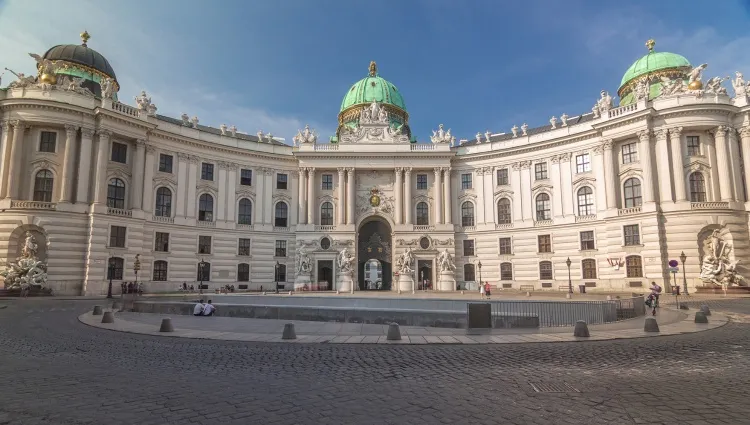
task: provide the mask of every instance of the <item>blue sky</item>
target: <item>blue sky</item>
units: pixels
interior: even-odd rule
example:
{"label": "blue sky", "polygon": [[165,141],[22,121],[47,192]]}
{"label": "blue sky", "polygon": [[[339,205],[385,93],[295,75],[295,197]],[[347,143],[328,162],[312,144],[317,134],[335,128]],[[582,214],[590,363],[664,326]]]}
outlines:
{"label": "blue sky", "polygon": [[[364,1],[324,0],[121,1],[67,0],[64,4],[43,0],[0,0],[0,67],[33,74],[35,65],[28,52],[42,53],[55,44],[81,43],[77,35],[85,29],[93,35],[88,45],[108,57],[122,86],[120,98],[131,104],[140,90],[146,90],[162,114],[177,117],[184,112],[198,116],[202,124],[217,126],[224,122],[252,135],[261,130],[290,139],[307,122],[326,138],[335,130],[341,99],[353,82],[365,76],[370,59],[377,61],[381,75],[395,84],[405,97],[413,132],[422,141],[442,122],[460,138],[472,138],[477,131],[507,132],[514,124],[545,125],[551,116],[588,112],[603,88],[615,94],[624,70],[647,51],[643,44],[649,37],[657,40],[656,50],[680,53],[693,64],[708,63],[707,76],[731,76],[736,69],[750,76],[750,32],[750,8],[747,1],[719,1],[686,8],[687,1],[639,1],[617,2],[528,0],[514,3],[494,0],[396,0]],[[12,80],[6,72],[3,86]]]}

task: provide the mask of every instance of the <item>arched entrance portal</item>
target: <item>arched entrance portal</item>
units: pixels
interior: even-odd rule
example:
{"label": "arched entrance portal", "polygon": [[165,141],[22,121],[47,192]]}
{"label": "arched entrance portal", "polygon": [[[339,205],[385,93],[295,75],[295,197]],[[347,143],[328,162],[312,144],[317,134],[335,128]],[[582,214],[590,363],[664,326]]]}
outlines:
{"label": "arched entrance portal", "polygon": [[379,217],[372,217],[363,223],[360,228],[357,239],[358,253],[357,257],[358,263],[358,290],[391,290],[392,284],[392,266],[391,261],[392,255],[391,228],[388,222]]}

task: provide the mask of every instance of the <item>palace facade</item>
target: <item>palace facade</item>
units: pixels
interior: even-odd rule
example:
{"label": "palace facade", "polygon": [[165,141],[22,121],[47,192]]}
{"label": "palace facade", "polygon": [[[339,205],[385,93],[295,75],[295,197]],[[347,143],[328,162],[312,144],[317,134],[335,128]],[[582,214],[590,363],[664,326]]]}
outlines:
{"label": "palace facade", "polygon": [[[545,126],[518,125],[504,133],[477,134],[472,140],[458,140],[441,124],[426,141],[411,133],[405,99],[395,85],[381,77],[374,62],[365,77],[346,89],[336,134],[324,140],[308,127],[298,133],[291,146],[263,133],[251,135],[238,132],[235,126],[206,127],[187,114],[177,119],[159,115],[155,104],[143,92],[132,106],[119,99],[116,73],[102,55],[87,46],[88,34],[82,34],[83,44],[55,46],[38,58],[38,76],[22,76],[0,92],[0,257],[8,262],[18,257],[27,231],[37,239],[41,259],[47,262],[48,285],[59,294],[104,295],[111,276],[117,293],[121,281],[140,280],[149,292],[169,291],[202,281],[211,289],[230,284],[241,289],[273,289],[277,281],[285,289],[340,289],[338,254],[345,248],[354,255],[353,289],[399,290],[396,258],[411,249],[414,289],[444,290],[473,289],[480,279],[500,288],[564,290],[582,285],[589,291],[643,289],[652,280],[664,285],[672,278],[667,262],[686,255],[676,278],[691,288],[701,284],[709,237],[719,235],[739,274],[747,276],[750,250],[748,231],[748,170],[750,166],[750,123],[747,85],[738,72],[730,94],[719,79],[703,79],[704,65],[695,68],[681,55],[650,50],[626,71],[617,93],[618,104],[603,90],[590,112],[552,117]],[[439,286],[438,255],[446,250],[453,257],[455,286]]]}

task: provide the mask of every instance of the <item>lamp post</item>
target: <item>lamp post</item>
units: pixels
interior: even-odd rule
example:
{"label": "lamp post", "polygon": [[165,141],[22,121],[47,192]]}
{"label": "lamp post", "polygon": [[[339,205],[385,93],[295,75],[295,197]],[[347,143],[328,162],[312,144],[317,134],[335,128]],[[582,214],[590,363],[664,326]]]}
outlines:
{"label": "lamp post", "polygon": [[108,263],[108,271],[109,279],[107,297],[109,299],[113,298],[112,291],[112,283],[115,266],[114,263],[114,259],[110,254],[110,257]]}
{"label": "lamp post", "polygon": [[685,263],[687,258],[684,252],[684,250],[679,257],[682,263],[683,275],[683,283],[684,295],[687,296],[689,295],[688,290],[688,288],[686,280],[686,276]]}
{"label": "lamp post", "polygon": [[275,266],[275,272],[274,276],[275,286],[275,293],[278,294],[279,292],[279,288],[278,279],[280,262],[276,261]]}
{"label": "lamp post", "polygon": [[483,285],[481,270],[482,270],[482,265],[481,260],[479,260],[477,265],[479,273],[479,284],[480,286]]}
{"label": "lamp post", "polygon": [[573,291],[571,277],[571,270],[570,272],[571,263],[572,263],[569,257],[568,257],[565,262],[568,269],[568,274],[569,280],[568,278],[569,288],[569,294],[573,294]]}
{"label": "lamp post", "polygon": [[199,294],[202,294],[203,287],[204,273],[205,267],[207,263],[205,262],[203,258],[202,258],[198,265],[199,269]]}
{"label": "lamp post", "polygon": [[139,294],[138,275],[139,270],[141,269],[141,265],[139,257],[140,257],[140,254],[136,254],[133,266],[133,268],[135,276],[135,282],[134,286],[135,294]]}

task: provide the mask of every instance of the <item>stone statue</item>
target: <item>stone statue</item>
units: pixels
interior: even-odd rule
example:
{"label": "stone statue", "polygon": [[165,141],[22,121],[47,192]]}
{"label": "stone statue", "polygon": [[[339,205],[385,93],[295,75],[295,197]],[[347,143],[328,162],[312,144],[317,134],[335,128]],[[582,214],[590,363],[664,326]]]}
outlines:
{"label": "stone statue", "polygon": [[304,246],[300,246],[297,251],[296,256],[296,268],[298,274],[310,274],[312,270],[312,262],[309,256],[305,251]]}
{"label": "stone statue", "polygon": [[681,78],[673,79],[663,76],[660,77],[661,85],[661,95],[671,95],[683,93],[685,90],[685,86],[684,82]]}
{"label": "stone statue", "polygon": [[352,254],[348,250],[345,246],[340,252],[338,258],[338,265],[340,273],[351,273],[353,270],[352,265],[354,258]]}
{"label": "stone statue", "polygon": [[237,129],[237,127],[233,125],[229,128],[232,137],[236,137]]}
{"label": "stone statue", "polygon": [[313,144],[317,142],[317,135],[314,130],[310,129],[309,125],[305,125],[304,130],[298,131],[297,135],[293,139],[295,145],[300,144],[309,143],[313,143]]}
{"label": "stone statue", "polygon": [[636,84],[634,88],[634,95],[637,100],[642,100],[648,97],[649,85],[648,78],[641,78]]}
{"label": "stone statue", "polygon": [[414,272],[411,267],[414,259],[413,254],[411,248],[407,248],[407,249],[397,260],[397,267],[400,274],[404,274],[408,275]]}
{"label": "stone statue", "polygon": [[482,136],[481,132],[477,132],[475,137],[476,137],[477,144],[483,143],[482,142]]}
{"label": "stone statue", "polygon": [[491,135],[492,135],[490,131],[488,130],[487,130],[484,135],[485,135],[485,141],[489,143],[491,140]]}
{"label": "stone statue", "polygon": [[258,142],[261,143],[263,142],[263,138],[264,134],[262,130],[259,130],[256,134],[258,138]]}
{"label": "stone statue", "polygon": [[523,123],[521,127],[522,133],[523,136],[527,136],[527,132],[528,126],[526,123]]}
{"label": "stone statue", "polygon": [[65,90],[75,92],[81,94],[90,94],[90,91],[81,85],[85,82],[85,78],[76,77],[72,77],[66,81],[66,85]]}
{"label": "stone statue", "polygon": [[197,129],[198,127],[199,120],[197,116],[193,116],[190,121],[192,125],[192,128]]}
{"label": "stone statue", "polygon": [[188,114],[184,113],[181,116],[181,118],[183,126],[190,126],[190,118]]}
{"label": "stone statue", "polygon": [[455,265],[452,258],[451,254],[446,249],[439,253],[437,260],[438,266],[440,267],[440,271],[455,271]]}
{"label": "stone statue", "polygon": [[746,286],[745,279],[737,273],[736,268],[738,261],[731,261],[729,255],[733,247],[721,238],[719,230],[715,230],[706,242],[705,250],[701,268],[700,278],[706,283],[725,287],[739,285]]}
{"label": "stone statue", "polygon": [[688,74],[688,88],[692,90],[697,90],[703,87],[701,82],[703,69],[704,71],[708,65],[704,63],[692,69]]}
{"label": "stone statue", "polygon": [[378,121],[381,123],[387,123],[388,121],[388,115],[386,110],[384,109],[386,108],[380,108],[380,110],[378,114]]}
{"label": "stone statue", "polygon": [[607,91],[603,90],[600,93],[600,99],[598,99],[596,103],[592,109],[596,117],[602,116],[610,110],[613,106],[613,100]]}
{"label": "stone statue", "polygon": [[554,116],[552,116],[549,121],[552,129],[554,129],[556,128],[557,118]]}
{"label": "stone statue", "polygon": [[99,81],[101,92],[101,97],[104,99],[113,99],[115,85],[113,78],[107,77]]}
{"label": "stone statue", "polygon": [[147,110],[147,115],[150,116],[155,116],[158,108],[157,108],[155,104],[151,103],[153,104],[148,105]]}
{"label": "stone statue", "polygon": [[512,133],[514,138],[518,136],[518,127],[519,126],[515,125],[511,128]]}
{"label": "stone statue", "polygon": [[225,124],[221,124],[220,127],[221,135],[224,136],[226,135],[227,127],[227,125]]}
{"label": "stone statue", "polygon": [[11,71],[17,78],[17,80],[9,84],[8,88],[22,88],[31,86],[35,83],[35,79],[32,75],[27,77],[24,73],[16,73]]}
{"label": "stone statue", "polygon": [[721,85],[730,77],[723,78],[719,77],[713,77],[707,81],[704,90],[706,93],[717,94],[727,94],[727,89]]}
{"label": "stone statue", "polygon": [[735,74],[735,78],[731,81],[733,88],[735,92],[735,97],[744,96],[748,95],[748,83],[745,82],[742,72],[737,71]]}
{"label": "stone statue", "polygon": [[40,75],[45,74],[51,75],[55,75],[55,72],[58,68],[56,64],[53,61],[43,58],[37,54],[29,53],[30,56],[36,60],[38,68]]}
{"label": "stone statue", "polygon": [[26,232],[25,239],[21,252],[21,257],[17,258],[15,263],[6,263],[6,269],[0,272],[0,276],[4,276],[6,289],[29,289],[33,286],[45,286],[47,279],[47,267],[45,263],[37,258],[38,252],[38,246],[35,238],[30,232]]}
{"label": "stone statue", "polygon": [[141,110],[147,111],[149,106],[151,103],[151,98],[147,96],[146,92],[145,91],[141,91],[140,95],[135,97],[136,104],[138,109]]}
{"label": "stone statue", "polygon": [[444,129],[444,125],[439,123],[439,127],[437,131],[433,130],[433,134],[430,139],[431,139],[432,143],[450,143],[453,137],[451,134],[451,130],[449,128],[446,132]]}
{"label": "stone statue", "polygon": [[560,118],[562,123],[563,128],[564,127],[567,126],[567,122],[568,116],[567,114],[563,113]]}
{"label": "stone statue", "polygon": [[379,115],[380,110],[380,106],[377,101],[373,101],[370,105],[369,110],[370,108],[370,118],[371,120],[375,120]]}

